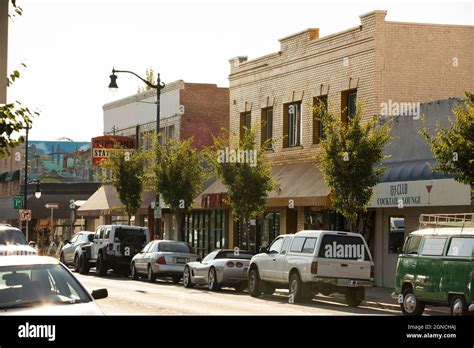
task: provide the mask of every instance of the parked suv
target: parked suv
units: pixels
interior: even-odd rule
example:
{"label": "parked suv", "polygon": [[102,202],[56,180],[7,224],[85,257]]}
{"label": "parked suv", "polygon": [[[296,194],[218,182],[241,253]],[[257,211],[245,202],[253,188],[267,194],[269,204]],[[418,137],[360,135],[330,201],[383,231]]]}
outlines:
{"label": "parked suv", "polygon": [[79,258],[82,250],[82,246],[93,242],[94,232],[85,231],[81,231],[76,233],[71,240],[65,240],[62,249],[61,248],[60,261],[67,266],[73,265],[76,272],[79,270]]}
{"label": "parked suv", "polygon": [[79,260],[79,272],[83,274],[87,273],[91,267],[95,266],[97,275],[102,276],[106,276],[108,270],[111,269],[126,276],[130,275],[130,263],[132,259],[149,241],[149,232],[148,228],[144,227],[121,225],[102,225],[97,228],[94,235],[93,242],[83,246],[81,249],[81,254]]}
{"label": "parked suv", "polygon": [[8,224],[0,224],[0,256],[15,255],[36,255],[37,251],[28,244],[23,233],[20,229],[13,227]]}
{"label": "parked suv", "polygon": [[422,315],[426,304],[450,306],[452,315],[466,315],[470,311],[474,313],[474,228],[428,228],[412,232],[406,240],[402,252],[398,258],[394,298],[398,298],[402,312],[406,315]]}
{"label": "parked suv", "polygon": [[360,234],[334,231],[302,231],[292,235],[283,235],[276,238],[268,248],[251,259],[248,276],[249,291],[251,296],[258,297],[262,294],[273,294],[276,288],[289,288],[290,294],[290,302],[299,302],[312,299],[317,292],[326,295],[338,292],[345,294],[346,302],[351,306],[358,306],[365,297],[365,287],[372,286],[374,266],[370,252],[364,239]]}

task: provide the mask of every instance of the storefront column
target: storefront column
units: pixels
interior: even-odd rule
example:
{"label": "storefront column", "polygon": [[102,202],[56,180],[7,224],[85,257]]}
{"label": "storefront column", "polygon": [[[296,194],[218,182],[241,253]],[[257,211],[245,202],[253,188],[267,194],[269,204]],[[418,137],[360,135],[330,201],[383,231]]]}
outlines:
{"label": "storefront column", "polygon": [[301,231],[305,229],[305,208],[304,206],[300,206],[298,207],[297,208],[297,232]]}

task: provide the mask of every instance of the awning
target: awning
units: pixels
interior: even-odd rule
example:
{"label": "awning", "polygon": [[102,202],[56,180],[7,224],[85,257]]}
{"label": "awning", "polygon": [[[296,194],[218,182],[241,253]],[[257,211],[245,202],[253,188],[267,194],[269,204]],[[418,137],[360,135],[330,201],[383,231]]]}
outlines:
{"label": "awning", "polygon": [[412,181],[442,179],[452,178],[455,176],[439,172],[434,172],[432,168],[436,167],[438,163],[433,159],[428,159],[426,160],[408,161],[402,162],[384,163],[382,164],[386,169],[380,181],[381,183],[386,182]]}
{"label": "awning", "polygon": [[12,171],[8,172],[5,178],[5,181],[9,182],[10,181],[14,181],[19,180],[20,175],[20,171],[18,170],[14,170],[16,171]]}
{"label": "awning", "polygon": [[[295,206],[329,206],[328,190],[323,178],[321,171],[311,163],[297,163],[293,164],[274,166],[272,169],[271,175],[275,177],[280,186],[280,191],[275,190],[269,193],[267,200],[267,207],[273,207],[288,206],[289,200],[293,200]],[[227,193],[227,188],[220,180],[216,180],[193,201],[193,208],[201,208],[201,203],[202,195],[209,194]]]}
{"label": "awning", "polygon": [[[126,214],[123,211],[123,206],[114,187],[110,185],[104,185],[97,190],[77,211],[77,216],[97,216]],[[155,192],[143,192],[141,196],[142,200],[141,205],[137,213],[142,214],[147,214],[152,201],[155,201]]]}

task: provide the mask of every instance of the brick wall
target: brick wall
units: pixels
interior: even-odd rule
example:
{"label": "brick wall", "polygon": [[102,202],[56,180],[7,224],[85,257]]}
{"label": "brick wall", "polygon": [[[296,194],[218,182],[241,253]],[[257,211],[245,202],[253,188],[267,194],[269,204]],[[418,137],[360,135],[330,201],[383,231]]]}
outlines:
{"label": "brick wall", "polygon": [[228,88],[221,88],[214,84],[185,83],[183,88],[180,91],[180,102],[184,107],[184,113],[181,117],[180,126],[180,133],[181,139],[186,139],[193,136],[193,145],[199,149],[205,146],[213,145],[212,136],[218,136],[222,133],[222,129],[229,129],[229,92]]}

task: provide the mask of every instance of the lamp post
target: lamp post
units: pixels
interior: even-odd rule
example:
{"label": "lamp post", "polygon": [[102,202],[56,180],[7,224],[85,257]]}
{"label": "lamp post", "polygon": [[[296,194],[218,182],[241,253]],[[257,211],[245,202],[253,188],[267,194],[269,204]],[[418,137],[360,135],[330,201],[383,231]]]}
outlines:
{"label": "lamp post", "polygon": [[[157,75],[157,84],[155,85],[131,71],[119,70],[115,70],[113,67],[110,77],[109,89],[114,89],[118,88],[117,82],[117,78],[116,73],[126,73],[134,75],[142,81],[149,87],[156,90],[157,99],[156,103],[157,107],[156,120],[156,133],[158,137],[160,130],[160,101],[161,89],[165,87],[165,84],[161,82],[159,72]],[[161,236],[161,218],[156,217],[154,212],[154,237],[159,239]],[[160,199],[160,195],[157,189],[155,199],[155,207],[158,206],[159,208]],[[138,141],[138,139],[135,140]]]}

